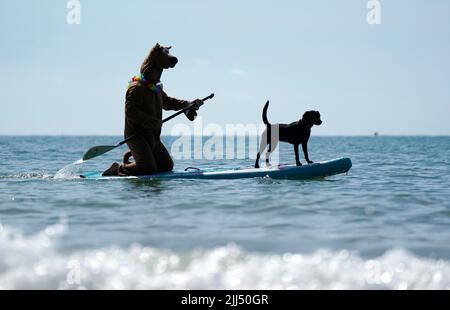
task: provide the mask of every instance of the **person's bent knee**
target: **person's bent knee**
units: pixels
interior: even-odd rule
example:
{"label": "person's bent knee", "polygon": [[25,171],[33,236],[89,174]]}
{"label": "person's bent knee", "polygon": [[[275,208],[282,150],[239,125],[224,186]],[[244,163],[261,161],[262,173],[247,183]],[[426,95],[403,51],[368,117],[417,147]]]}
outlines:
{"label": "person's bent knee", "polygon": [[153,157],[154,155],[156,165],[159,172],[163,172],[172,171],[174,167],[174,163],[170,155],[167,150],[161,142],[159,142],[159,144],[155,146],[154,150],[153,151]]}
{"label": "person's bent knee", "polygon": [[172,159],[168,153],[164,152],[159,152],[161,153],[157,154],[159,157],[156,162],[158,171],[161,172],[165,172],[172,171],[174,167],[174,163]]}
{"label": "person's bent knee", "polygon": [[157,167],[150,165],[144,165],[146,166],[142,166],[142,169],[141,167],[140,171],[142,175],[155,174],[153,173],[157,172]]}
{"label": "person's bent knee", "polygon": [[174,167],[174,164],[172,160],[170,159],[171,160],[166,160],[158,166],[158,171],[161,172],[165,172],[172,171]]}

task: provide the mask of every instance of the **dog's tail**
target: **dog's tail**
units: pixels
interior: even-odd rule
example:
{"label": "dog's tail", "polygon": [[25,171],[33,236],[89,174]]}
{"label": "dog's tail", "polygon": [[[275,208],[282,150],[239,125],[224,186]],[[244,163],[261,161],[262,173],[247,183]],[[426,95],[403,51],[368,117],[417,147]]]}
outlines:
{"label": "dog's tail", "polygon": [[269,104],[269,100],[268,100],[265,105],[263,109],[262,117],[264,124],[269,125],[271,125],[268,120],[267,117],[267,112]]}

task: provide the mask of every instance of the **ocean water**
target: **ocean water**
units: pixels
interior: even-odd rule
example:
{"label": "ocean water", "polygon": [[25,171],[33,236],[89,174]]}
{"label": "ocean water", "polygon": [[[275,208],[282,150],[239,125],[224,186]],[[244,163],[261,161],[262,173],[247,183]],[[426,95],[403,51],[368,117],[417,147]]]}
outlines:
{"label": "ocean water", "polygon": [[[287,289],[291,288],[310,289],[450,289],[450,137],[313,137],[309,145],[310,159],[317,161],[349,156],[354,163],[349,173],[318,180],[273,180],[265,178],[237,180],[89,181],[76,178],[55,179],[54,175],[62,167],[80,158],[91,145],[116,143],[121,137],[0,137],[0,153],[3,161],[0,167],[0,289],[27,288],[61,289],[90,288],[235,289]],[[177,170],[189,167],[250,167],[255,159],[248,158],[229,160],[184,159],[175,161]],[[80,171],[103,170],[113,161],[118,161],[125,149],[121,148],[82,165]],[[293,150],[289,145],[280,144],[280,163],[293,163]],[[164,143],[170,147],[175,138],[165,136]]]}

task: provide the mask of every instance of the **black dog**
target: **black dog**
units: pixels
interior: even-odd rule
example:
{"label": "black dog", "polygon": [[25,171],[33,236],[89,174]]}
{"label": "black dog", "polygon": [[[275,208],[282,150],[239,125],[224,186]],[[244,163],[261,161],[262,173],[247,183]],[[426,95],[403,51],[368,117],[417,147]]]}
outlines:
{"label": "black dog", "polygon": [[[256,157],[255,168],[259,168],[259,162],[260,156],[264,151],[268,144],[269,146],[268,152],[266,154],[266,163],[269,164],[269,158],[271,153],[276,147],[279,141],[286,142],[293,144],[295,153],[296,165],[298,166],[302,165],[299,159],[299,154],[298,150],[299,144],[302,144],[303,153],[308,164],[314,163],[309,158],[307,146],[311,131],[312,125],[321,125],[320,113],[317,111],[307,111],[299,121],[288,124],[279,124],[271,125],[267,118],[267,112],[269,101],[267,101],[263,109],[262,117],[265,125],[266,123],[266,129],[262,135],[260,147]],[[271,136],[274,129],[272,126],[278,126],[279,134],[278,141],[275,137],[273,142]]]}

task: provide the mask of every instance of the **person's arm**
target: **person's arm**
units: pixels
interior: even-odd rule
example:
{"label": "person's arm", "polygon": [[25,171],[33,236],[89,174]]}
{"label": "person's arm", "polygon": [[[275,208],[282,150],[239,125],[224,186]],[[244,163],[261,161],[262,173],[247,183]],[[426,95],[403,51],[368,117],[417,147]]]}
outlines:
{"label": "person's arm", "polygon": [[143,103],[143,91],[139,85],[132,85],[128,90],[126,95],[125,114],[128,120],[146,129],[152,129],[161,127],[161,120],[158,119],[143,111],[141,107]]}
{"label": "person's arm", "polygon": [[185,100],[182,100],[170,97],[163,91],[161,92],[162,96],[162,108],[165,110],[180,110],[188,106],[190,102]]}
{"label": "person's arm", "polygon": [[203,106],[203,101],[196,99],[197,100],[191,102],[189,101],[176,99],[176,98],[169,97],[164,91],[162,91],[163,105],[162,104],[163,109],[168,110],[180,110],[186,107],[191,104],[196,102],[197,106],[192,108],[185,112],[186,117],[191,121],[195,120],[195,119],[197,115],[197,111],[202,104]]}

